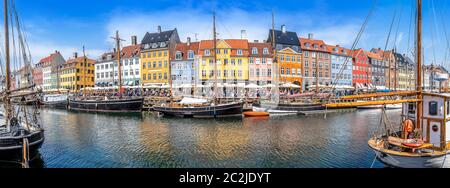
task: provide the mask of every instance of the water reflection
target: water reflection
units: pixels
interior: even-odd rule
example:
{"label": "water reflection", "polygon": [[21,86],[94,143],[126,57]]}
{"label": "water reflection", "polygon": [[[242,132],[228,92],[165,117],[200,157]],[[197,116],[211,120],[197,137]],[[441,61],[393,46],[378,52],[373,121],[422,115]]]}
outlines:
{"label": "water reflection", "polygon": [[[341,167],[370,167],[374,156],[373,152],[367,147],[367,140],[370,134],[376,130],[379,124],[380,112],[376,110],[329,114],[325,120],[323,116],[292,116],[261,118],[233,118],[220,120],[206,119],[199,119],[160,118],[148,113],[121,116],[115,115],[84,113],[78,113],[54,110],[43,110],[41,114],[46,130],[46,141],[40,151],[41,155],[39,167],[148,167],[152,168],[167,167]],[[398,117],[399,111],[388,113],[392,117]],[[378,162],[375,167],[383,167]],[[393,118],[395,123],[398,119]]]}

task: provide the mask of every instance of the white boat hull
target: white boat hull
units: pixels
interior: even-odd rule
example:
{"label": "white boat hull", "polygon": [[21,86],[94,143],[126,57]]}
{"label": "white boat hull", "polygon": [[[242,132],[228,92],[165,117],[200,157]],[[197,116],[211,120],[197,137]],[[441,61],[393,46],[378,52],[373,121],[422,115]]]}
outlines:
{"label": "white boat hull", "polygon": [[252,107],[253,111],[258,112],[268,112],[269,114],[269,116],[274,116],[291,115],[296,115],[299,113],[296,111],[291,111],[275,110],[269,109],[256,107]]}
{"label": "white boat hull", "polygon": [[404,156],[389,154],[375,150],[374,150],[379,161],[387,165],[392,167],[405,168],[450,168],[450,155],[448,152],[446,155],[438,156],[422,156],[418,157]]}

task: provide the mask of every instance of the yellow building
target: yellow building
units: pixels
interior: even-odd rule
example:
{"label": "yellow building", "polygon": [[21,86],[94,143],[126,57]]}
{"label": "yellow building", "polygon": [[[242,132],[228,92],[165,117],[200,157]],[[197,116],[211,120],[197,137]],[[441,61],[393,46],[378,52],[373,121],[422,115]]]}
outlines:
{"label": "yellow building", "polygon": [[141,48],[141,84],[167,84],[169,80],[170,73],[169,64],[171,60],[171,53],[173,53],[175,49],[176,43],[180,43],[180,40],[176,29],[167,31],[161,31],[161,27],[158,26],[158,31],[155,33],[149,33],[147,32],[142,41]]}
{"label": "yellow building", "polygon": [[97,61],[87,58],[85,63],[85,57],[76,57],[76,55],[73,59],[69,59],[66,63],[60,66],[59,71],[59,85],[61,89],[67,89],[71,92],[79,92],[81,88],[88,87],[94,87],[94,75],[95,75],[94,71],[95,63]]}
{"label": "yellow building", "polygon": [[[216,44],[217,58],[217,80],[229,83],[230,82],[235,84],[240,83],[244,83],[249,80],[248,67],[249,67],[248,60],[249,55],[248,44],[248,40],[234,39],[228,39],[224,40],[218,40]],[[201,59],[199,67],[198,76],[202,82],[210,81],[210,83],[214,81],[214,68],[215,70],[214,61],[214,40],[205,40],[200,42],[199,52]]]}

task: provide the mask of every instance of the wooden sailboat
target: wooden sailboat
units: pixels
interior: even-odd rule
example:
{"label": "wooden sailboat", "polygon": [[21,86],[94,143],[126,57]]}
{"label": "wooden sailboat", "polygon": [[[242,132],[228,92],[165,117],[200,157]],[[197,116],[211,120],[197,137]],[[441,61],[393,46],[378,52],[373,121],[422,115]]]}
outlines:
{"label": "wooden sailboat", "polygon": [[[224,104],[219,104],[217,98],[217,55],[216,50],[217,46],[215,18],[215,12],[213,18],[213,39],[214,47],[213,51],[214,55],[214,90],[213,99],[209,101],[201,99],[185,98],[177,103],[173,103],[172,96],[172,80],[169,76],[169,82],[171,94],[171,102],[168,107],[164,104],[157,106],[152,107],[156,111],[166,116],[182,117],[205,118],[214,118],[234,116],[242,116],[243,108],[243,101]],[[169,61],[169,63],[169,69],[171,66]]]}
{"label": "wooden sailboat", "polygon": [[[13,98],[20,98],[24,101],[26,96],[36,95],[38,92],[34,92],[23,94],[15,94],[23,90],[33,88],[34,85],[23,88],[15,89],[16,90],[11,89],[10,51],[9,31],[10,31],[9,25],[8,8],[11,7],[15,8],[14,4],[8,6],[8,0],[4,0],[4,15],[5,45],[5,88],[1,93],[1,95],[4,107],[3,112],[0,112],[0,160],[11,160],[22,159],[24,167],[28,167],[28,161],[34,158],[44,141],[44,130],[38,120],[39,120],[37,111],[31,112],[25,107],[21,106],[17,107],[12,105],[11,100]],[[14,9],[13,13],[17,14]],[[17,32],[21,35],[20,31]]]}
{"label": "wooden sailboat", "polygon": [[[117,47],[117,58],[119,77],[118,75],[119,83],[118,91],[119,97],[102,97],[98,98],[90,97],[86,97],[86,87],[84,87],[83,92],[83,97],[77,98],[69,99],[68,109],[77,111],[98,112],[141,112],[142,110],[144,99],[143,97],[134,97],[122,96],[123,92],[122,83],[121,76],[122,78],[121,65],[121,57],[120,42],[119,33],[117,30],[115,39]],[[85,64],[86,62],[86,55],[84,55]]]}
{"label": "wooden sailboat", "polygon": [[[280,102],[280,97],[278,83],[280,79],[280,63],[278,63],[276,53],[276,48],[275,25],[274,16],[272,13],[272,38],[271,43],[272,41],[273,59],[273,66],[276,66],[277,70],[275,76],[276,76],[275,81],[275,86],[277,87],[271,88],[275,91],[271,93],[277,98],[272,100],[268,103],[258,104],[253,104],[253,111],[258,112],[267,112],[271,115],[295,115],[301,112],[310,111],[323,110],[326,108],[320,103],[284,103]],[[316,75],[317,88],[316,86],[316,95],[318,92],[318,72]],[[317,71],[319,66],[316,66],[316,71]]]}
{"label": "wooden sailboat", "polygon": [[447,118],[450,114],[450,95],[441,93],[423,93],[421,72],[422,64],[422,0],[417,0],[417,44],[416,49],[417,75],[416,85],[418,94],[416,98],[417,102],[404,103],[402,113],[402,124],[400,130],[397,130],[393,127],[389,128],[385,123],[385,132],[381,134],[372,136],[368,142],[369,147],[374,151],[378,160],[383,163],[389,166],[407,168],[450,168],[450,131],[450,119]]}

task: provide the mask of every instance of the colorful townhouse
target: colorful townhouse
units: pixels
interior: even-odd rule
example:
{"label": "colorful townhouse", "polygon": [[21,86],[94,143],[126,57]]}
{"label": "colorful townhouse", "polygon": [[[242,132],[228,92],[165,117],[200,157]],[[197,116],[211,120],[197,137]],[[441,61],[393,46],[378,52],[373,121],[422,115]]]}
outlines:
{"label": "colorful townhouse", "polygon": [[405,55],[403,54],[395,53],[396,62],[397,66],[397,70],[396,70],[398,75],[397,79],[398,85],[397,83],[398,88],[396,89],[401,90],[415,90],[415,87],[412,86],[416,85],[411,83],[415,83],[414,72],[414,66],[412,60]]}
{"label": "colorful townhouse", "polygon": [[89,87],[94,87],[95,64],[96,62],[95,60],[84,57],[78,57],[77,53],[74,53],[74,57],[67,60],[67,62],[59,66],[59,82],[60,88],[68,89],[70,93],[71,92],[79,92],[82,88]]}
{"label": "colorful townhouse", "polygon": [[286,30],[286,26],[282,24],[281,30],[269,30],[269,35],[267,41],[272,44],[273,35],[276,37],[274,37],[276,56],[276,61],[274,60],[277,64],[273,65],[276,69],[272,70],[272,74],[276,74],[275,76],[275,80],[281,83],[292,83],[300,86],[302,91],[305,88],[302,80],[304,74],[303,70],[302,59],[302,51],[300,42],[298,36],[296,32],[291,32]]}
{"label": "colorful townhouse", "polygon": [[194,95],[194,89],[196,88],[197,80],[196,78],[198,74],[196,70],[198,66],[195,60],[199,52],[199,48],[200,42],[191,42],[191,38],[189,36],[186,43],[176,43],[175,53],[172,54],[171,69],[172,84],[174,85],[173,92],[174,96]]}
{"label": "colorful townhouse", "polygon": [[449,73],[448,72],[445,68],[439,65],[436,65],[433,64],[429,65],[424,65],[422,69],[424,72],[423,71],[424,89],[426,91],[437,91],[440,89],[438,88],[443,88],[447,87],[449,82],[448,80],[443,81],[439,78],[448,78]]}
{"label": "colorful townhouse", "polygon": [[32,71],[34,83],[38,89],[43,89],[43,75],[42,68],[43,64],[39,63],[36,63],[34,66],[33,71]]}
{"label": "colorful townhouse", "polygon": [[157,32],[153,33],[146,33],[141,43],[141,51],[140,55],[141,63],[141,72],[142,84],[168,84],[170,75],[169,70],[169,66],[171,54],[175,51],[176,44],[181,42],[180,41],[176,27],[174,30],[162,31],[159,25]]}
{"label": "colorful townhouse", "polygon": [[352,51],[353,65],[353,69],[352,73],[353,77],[352,83],[353,81],[353,86],[358,90],[362,89],[366,89],[370,88],[371,82],[371,75],[369,59],[367,53],[367,52],[362,49],[357,49]]}
{"label": "colorful townhouse", "polygon": [[248,40],[240,39],[219,39],[216,43],[216,52],[214,52],[214,40],[202,40],[199,45],[199,53],[201,60],[200,62],[198,75],[201,80],[203,85],[209,85],[213,83],[215,78],[214,73],[215,68],[214,61],[214,53],[216,53],[217,59],[217,75],[218,83],[240,84],[240,85],[244,84],[248,81],[249,77],[248,71],[249,65],[248,61],[249,51],[248,52],[249,47]]}
{"label": "colorful townhouse", "polygon": [[16,72],[20,75],[20,79],[18,79],[18,88],[21,88],[29,86],[33,84],[33,81],[31,76],[32,72],[32,68],[31,65],[27,65],[22,67]]}
{"label": "colorful townhouse", "polygon": [[[121,50],[121,66],[122,78],[121,76],[123,86],[135,86],[140,85],[140,69],[141,65],[140,60],[140,45],[137,44],[137,39],[135,35],[131,37],[132,40],[131,45],[123,47]],[[114,48],[112,52],[108,52],[101,55],[96,64],[95,69],[95,85],[100,87],[109,86],[117,86],[119,78],[118,77],[118,71],[117,50]]]}
{"label": "colorful townhouse", "polygon": [[272,83],[272,76],[273,76],[272,72],[274,69],[272,47],[270,43],[255,41],[253,42],[248,42],[249,48],[249,84],[255,84],[261,86],[267,85]]}
{"label": "colorful townhouse", "polygon": [[393,50],[384,51],[379,48],[375,48],[370,51],[377,54],[383,59],[387,68],[385,71],[386,87],[387,89],[392,90],[396,90],[396,89],[398,85],[398,74],[396,60]]}
{"label": "colorful townhouse", "polygon": [[331,74],[331,83],[332,85],[341,86],[352,86],[352,68],[353,64],[350,50],[342,47],[338,45],[334,46],[330,45],[327,45],[328,51],[330,52]]}
{"label": "colorful townhouse", "polygon": [[[58,84],[57,80],[58,74],[58,67],[66,62],[64,58],[60,53],[59,51],[54,51],[56,52],[40,60],[37,66],[41,68],[36,71],[38,71],[42,70],[42,72],[43,73],[37,72],[33,73],[38,75],[42,74],[42,87],[44,91],[47,90],[51,90],[58,89]],[[37,83],[40,83],[40,80],[38,80]]]}
{"label": "colorful townhouse", "polygon": [[330,52],[328,49],[326,44],[321,40],[317,40],[313,39],[313,34],[308,34],[308,38],[299,38],[301,45],[302,52],[303,56],[303,68],[305,72],[304,77],[305,86],[307,87],[312,85],[316,85],[317,77],[318,76],[319,85],[324,85],[328,86],[331,82],[331,70],[330,63],[331,65]]}
{"label": "colorful townhouse", "polygon": [[367,56],[368,55],[371,72],[372,77],[371,78],[371,83],[373,86],[377,86],[378,89],[387,89],[385,88],[386,84],[386,78],[385,73],[388,68],[386,65],[386,61],[383,61],[383,59],[379,54],[371,52],[367,52]]}

